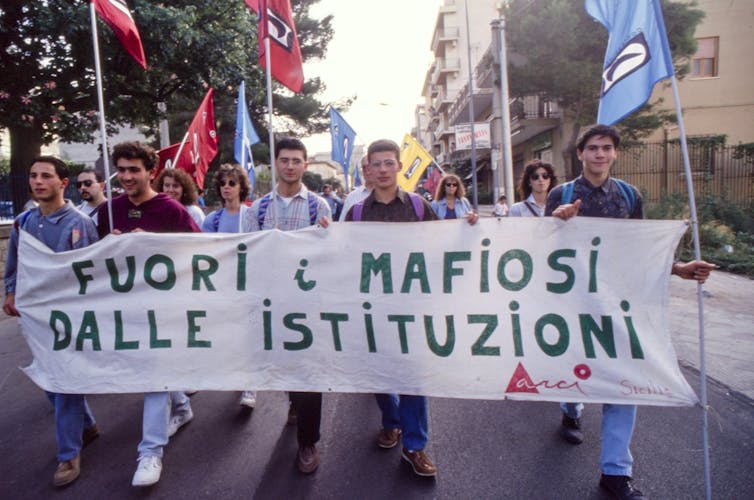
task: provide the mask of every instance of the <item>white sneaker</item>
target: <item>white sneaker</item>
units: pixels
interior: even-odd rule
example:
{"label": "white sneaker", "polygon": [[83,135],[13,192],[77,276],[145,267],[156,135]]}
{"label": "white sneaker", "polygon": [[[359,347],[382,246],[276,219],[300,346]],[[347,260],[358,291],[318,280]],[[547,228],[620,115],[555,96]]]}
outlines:
{"label": "white sneaker", "polygon": [[191,421],[193,418],[193,413],[191,409],[188,409],[188,411],[184,412],[171,416],[168,425],[168,436],[171,437],[184,425]]}
{"label": "white sneaker", "polygon": [[160,478],[162,467],[162,462],[160,457],[154,456],[144,456],[139,459],[137,468],[132,479],[132,486],[149,486],[157,483]]}
{"label": "white sneaker", "polygon": [[239,404],[246,407],[254,409],[256,402],[256,395],[254,391],[243,391],[241,394]]}

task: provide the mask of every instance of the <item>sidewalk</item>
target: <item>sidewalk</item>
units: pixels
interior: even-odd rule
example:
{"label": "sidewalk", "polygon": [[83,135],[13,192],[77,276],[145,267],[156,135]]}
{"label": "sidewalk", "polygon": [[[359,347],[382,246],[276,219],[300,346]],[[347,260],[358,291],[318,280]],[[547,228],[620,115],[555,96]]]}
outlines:
{"label": "sidewalk", "polygon": [[[754,279],[715,270],[704,286],[705,347],[707,375],[754,401]],[[697,287],[695,283],[672,276],[669,289],[669,325],[673,344],[682,365],[700,369]]]}

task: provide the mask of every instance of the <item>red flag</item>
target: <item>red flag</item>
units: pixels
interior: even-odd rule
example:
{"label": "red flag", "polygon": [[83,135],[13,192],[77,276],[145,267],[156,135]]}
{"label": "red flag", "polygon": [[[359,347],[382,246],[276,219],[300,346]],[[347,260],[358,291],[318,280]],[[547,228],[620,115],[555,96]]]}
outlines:
{"label": "red flag", "polygon": [[[174,160],[172,167],[184,170],[192,175],[196,183],[200,188],[204,188],[204,178],[210,164],[217,154],[218,150],[218,140],[215,127],[213,97],[213,89],[210,88],[195,115],[188,129],[187,136],[179,157]],[[176,149],[173,154],[177,153]]]}
{"label": "red flag", "polygon": [[433,196],[442,176],[442,173],[439,168],[431,166],[428,168],[431,169],[426,179],[423,184],[423,187]]}
{"label": "red flag", "polygon": [[125,0],[91,0],[98,14],[111,28],[120,42],[129,54],[146,70],[147,64],[138,30],[129,10]]}
{"label": "red flag", "polygon": [[[264,47],[264,38],[269,35],[270,43],[271,76],[294,92],[301,92],[304,79],[301,53],[291,8],[289,0],[245,0],[247,6],[259,15],[258,42],[259,64],[266,69]],[[263,9],[266,3],[267,8]]]}

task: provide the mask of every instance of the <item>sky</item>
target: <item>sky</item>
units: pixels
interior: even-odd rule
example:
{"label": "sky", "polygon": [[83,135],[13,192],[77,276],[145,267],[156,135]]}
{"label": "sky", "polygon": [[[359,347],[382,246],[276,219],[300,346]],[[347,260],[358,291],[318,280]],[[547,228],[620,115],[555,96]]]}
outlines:
{"label": "sky", "polygon": [[[355,143],[367,145],[375,139],[388,138],[398,142],[414,127],[416,105],[421,102],[421,92],[426,73],[433,59],[430,47],[433,30],[441,0],[383,0],[375,1],[339,0],[323,0],[311,8],[311,16],[318,18],[333,14],[334,37],[328,46],[326,58],[321,61],[312,61],[304,64],[304,78],[319,76],[328,87],[319,99],[325,104],[334,103],[349,97],[357,96],[350,109],[341,113],[357,134]],[[311,153],[330,151],[330,132],[303,139]]]}

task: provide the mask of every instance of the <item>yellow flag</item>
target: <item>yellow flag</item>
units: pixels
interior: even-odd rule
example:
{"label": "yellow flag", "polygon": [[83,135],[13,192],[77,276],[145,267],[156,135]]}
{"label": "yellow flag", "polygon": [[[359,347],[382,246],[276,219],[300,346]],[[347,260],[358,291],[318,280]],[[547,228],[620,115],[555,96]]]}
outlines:
{"label": "yellow flag", "polygon": [[405,191],[410,192],[414,191],[419,180],[427,168],[434,160],[427,151],[410,135],[406,134],[401,144],[401,149],[400,160],[402,164],[402,168],[398,175],[397,181],[399,186]]}

